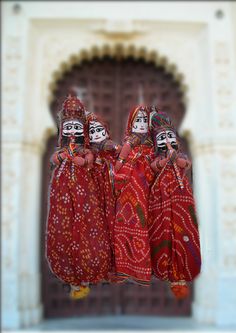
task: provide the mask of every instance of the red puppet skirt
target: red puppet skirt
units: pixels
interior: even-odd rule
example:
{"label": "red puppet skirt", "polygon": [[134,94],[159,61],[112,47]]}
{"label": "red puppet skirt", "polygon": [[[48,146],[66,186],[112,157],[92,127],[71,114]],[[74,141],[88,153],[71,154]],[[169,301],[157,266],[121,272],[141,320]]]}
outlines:
{"label": "red puppet skirt", "polygon": [[46,255],[51,269],[54,274],[64,282],[77,286],[84,282],[97,283],[107,278],[107,276],[111,268],[111,251],[108,226],[104,215],[103,204],[99,194],[99,183],[93,173],[85,168],[73,165],[68,160],[62,171],[62,166],[55,169],[52,178],[50,189],[50,198],[48,219],[46,235]]}
{"label": "red puppet skirt", "polygon": [[109,231],[111,251],[112,253],[112,263],[111,272],[114,272],[115,267],[114,256],[114,232],[115,214],[115,210],[116,200],[114,190],[114,178],[113,174],[114,166],[116,159],[113,153],[108,151],[103,151],[95,155],[95,160],[94,167],[91,171],[96,179],[99,185],[99,197],[101,201],[102,199],[103,205],[103,209]]}
{"label": "red puppet skirt", "polygon": [[152,267],[154,275],[161,280],[167,280],[173,282],[181,280],[191,281],[200,273],[201,262],[200,245],[197,220],[193,195],[187,178],[180,169],[180,171],[183,182],[184,188],[180,188],[173,166],[169,165],[158,175],[152,187],[149,202],[149,232],[151,252]]}
{"label": "red puppet skirt", "polygon": [[116,218],[114,230],[115,254],[115,259],[117,282],[122,282],[126,280],[131,280],[143,285],[149,285],[151,277],[151,262],[148,229],[147,220],[148,222],[148,203],[150,188],[153,179],[153,175],[148,158],[152,152],[152,148],[142,145],[134,148],[130,154],[127,160],[115,177],[115,187],[118,194],[116,209]]}

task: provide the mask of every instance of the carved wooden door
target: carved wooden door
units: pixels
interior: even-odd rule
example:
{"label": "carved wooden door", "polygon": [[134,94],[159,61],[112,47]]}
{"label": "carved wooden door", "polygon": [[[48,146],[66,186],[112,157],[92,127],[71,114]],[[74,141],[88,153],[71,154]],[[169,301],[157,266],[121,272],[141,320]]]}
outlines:
{"label": "carved wooden door", "polygon": [[[53,102],[51,106],[51,111],[55,120],[57,111],[68,92],[73,91],[78,93],[83,100],[87,108],[103,116],[109,122],[113,139],[121,143],[128,114],[131,108],[142,100],[146,104],[157,104],[172,117],[174,125],[179,127],[185,112],[178,83],[174,80],[172,75],[167,73],[163,67],[157,67],[153,64],[130,58],[123,60],[117,60],[107,57],[101,59],[94,59],[90,62],[86,61],[79,65],[74,67],[59,81]],[[49,160],[57,141],[57,137],[51,137],[48,143],[48,147],[43,160],[42,217],[42,295],[44,306],[44,317],[65,317],[86,315],[129,314],[166,315],[185,316],[190,315],[191,297],[183,301],[176,301],[170,292],[167,283],[154,280],[150,288],[127,283],[122,285],[113,285],[105,284],[93,287],[88,298],[80,301],[70,301],[68,287],[56,279],[50,271],[44,253],[44,233],[46,224],[47,194],[50,175]],[[187,151],[187,145],[183,139],[183,148]]]}

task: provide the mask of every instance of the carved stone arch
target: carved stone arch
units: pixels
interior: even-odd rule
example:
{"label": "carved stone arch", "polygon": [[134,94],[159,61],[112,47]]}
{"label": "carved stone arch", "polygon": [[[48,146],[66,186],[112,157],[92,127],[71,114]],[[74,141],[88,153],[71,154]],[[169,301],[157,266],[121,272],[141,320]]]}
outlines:
{"label": "carved stone arch", "polygon": [[59,68],[52,73],[52,79],[49,85],[49,103],[53,100],[55,90],[57,86],[58,81],[63,78],[64,75],[71,70],[73,66],[81,64],[84,60],[91,61],[96,58],[102,59],[107,56],[118,60],[125,59],[130,57],[136,60],[142,59],[147,63],[153,63],[156,67],[161,66],[165,68],[166,73],[171,74],[176,82],[178,83],[180,91],[183,93],[183,102],[187,104],[187,92],[188,88],[184,81],[184,75],[178,71],[176,64],[172,63],[167,57],[160,54],[155,50],[149,50],[145,47],[138,47],[132,44],[125,46],[122,44],[108,45],[110,44],[104,44],[101,48],[95,45],[87,49],[82,49],[77,53],[72,54],[68,59],[60,63]]}
{"label": "carved stone arch", "polygon": [[[160,54],[156,50],[148,48],[144,46],[137,46],[133,44],[129,44],[127,45],[118,43],[120,44],[105,44],[101,46],[93,45],[87,49],[83,48],[77,53],[71,54],[65,61],[61,62],[57,70],[54,71],[51,76],[52,78],[49,84],[49,90],[48,101],[50,105],[50,109],[55,120],[55,111],[59,108],[59,100],[56,107],[51,105],[55,102],[55,93],[60,83],[72,70],[76,66],[81,66],[86,62],[91,62],[97,59],[101,60],[106,58],[110,58],[117,61],[124,61],[128,59],[132,59],[135,61],[142,61],[146,64],[152,65],[156,68],[162,68],[167,76],[171,77],[171,79],[175,84],[181,97],[181,102],[182,106],[180,107],[183,111],[181,117],[179,114],[178,117],[179,121],[175,123],[175,116],[174,119],[174,123],[178,129],[182,123],[185,113],[186,107],[188,103],[188,98],[187,96],[188,88],[185,82],[185,77],[183,73],[179,71],[177,65],[171,62],[168,57]],[[187,147],[186,140],[184,140],[184,146]]]}

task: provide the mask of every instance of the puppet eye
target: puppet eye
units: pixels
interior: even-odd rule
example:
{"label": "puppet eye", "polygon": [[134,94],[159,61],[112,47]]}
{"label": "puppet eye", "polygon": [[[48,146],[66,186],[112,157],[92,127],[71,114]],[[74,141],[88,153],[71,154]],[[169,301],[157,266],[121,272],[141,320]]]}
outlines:
{"label": "puppet eye", "polygon": [[67,125],[65,129],[67,130],[71,130],[72,128],[72,126],[71,125]]}
{"label": "puppet eye", "polygon": [[101,128],[97,128],[97,130],[95,131],[100,132],[104,129],[100,127]]}
{"label": "puppet eye", "polygon": [[147,123],[147,117],[145,117],[144,120],[145,123]]}
{"label": "puppet eye", "polygon": [[95,132],[95,130],[93,129],[89,131],[91,132],[89,133],[94,134]]}
{"label": "puppet eye", "polygon": [[174,138],[175,136],[173,132],[170,132],[167,134],[169,138]]}
{"label": "puppet eye", "polygon": [[162,140],[163,140],[167,137],[165,136],[167,135],[163,134],[157,139]]}

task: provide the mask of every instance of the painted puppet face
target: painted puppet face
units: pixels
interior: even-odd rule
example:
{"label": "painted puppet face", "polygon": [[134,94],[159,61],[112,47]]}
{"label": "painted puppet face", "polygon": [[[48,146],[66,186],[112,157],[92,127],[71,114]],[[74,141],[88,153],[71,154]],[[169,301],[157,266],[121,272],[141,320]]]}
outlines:
{"label": "painted puppet face", "polygon": [[80,137],[84,135],[83,131],[84,127],[82,123],[77,120],[68,120],[70,121],[65,121],[63,124],[62,135],[66,137],[74,136],[76,137]]}
{"label": "painted puppet face", "polygon": [[177,143],[176,136],[175,132],[170,130],[166,130],[161,132],[156,135],[156,141],[158,149],[158,150],[165,151],[167,150],[167,144],[166,146],[167,141],[170,143],[173,149],[177,149],[178,145]]}
{"label": "painted puppet face", "polygon": [[108,138],[108,134],[104,126],[99,122],[95,121],[91,121],[89,125],[89,134],[90,142],[93,143],[97,143],[101,142],[105,139]]}
{"label": "painted puppet face", "polygon": [[147,133],[148,131],[148,118],[146,112],[142,111],[139,111],[133,123],[132,130],[132,132],[139,133]]}

